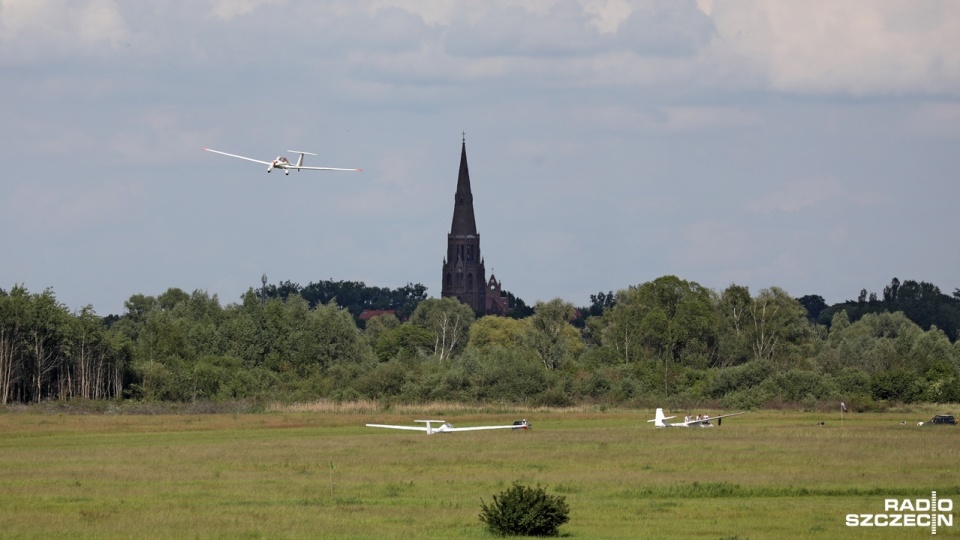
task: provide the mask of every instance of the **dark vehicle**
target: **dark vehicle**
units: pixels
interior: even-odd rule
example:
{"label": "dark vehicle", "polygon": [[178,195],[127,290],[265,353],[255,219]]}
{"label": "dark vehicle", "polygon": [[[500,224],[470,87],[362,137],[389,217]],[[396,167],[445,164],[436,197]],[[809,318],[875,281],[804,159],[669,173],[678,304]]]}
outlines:
{"label": "dark vehicle", "polygon": [[953,415],[937,415],[931,419],[927,424],[943,424],[956,425],[957,421]]}

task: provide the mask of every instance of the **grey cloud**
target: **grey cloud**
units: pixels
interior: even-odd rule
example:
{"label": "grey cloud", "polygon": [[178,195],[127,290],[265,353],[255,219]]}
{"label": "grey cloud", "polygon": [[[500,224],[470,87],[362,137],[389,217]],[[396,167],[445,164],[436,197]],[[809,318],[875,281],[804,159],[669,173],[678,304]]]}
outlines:
{"label": "grey cloud", "polygon": [[709,44],[716,32],[713,22],[706,14],[699,10],[693,0],[653,0],[634,7],[633,11],[617,30],[618,43],[642,55],[663,56],[691,56]]}
{"label": "grey cloud", "polygon": [[547,15],[542,16],[518,7],[491,8],[479,21],[468,21],[462,18],[451,23],[446,31],[444,39],[445,50],[453,56],[473,58],[490,56],[499,57],[515,57],[519,56],[542,57],[592,54],[601,49],[607,41],[590,23],[590,19],[577,2],[572,0],[562,0],[554,5]]}

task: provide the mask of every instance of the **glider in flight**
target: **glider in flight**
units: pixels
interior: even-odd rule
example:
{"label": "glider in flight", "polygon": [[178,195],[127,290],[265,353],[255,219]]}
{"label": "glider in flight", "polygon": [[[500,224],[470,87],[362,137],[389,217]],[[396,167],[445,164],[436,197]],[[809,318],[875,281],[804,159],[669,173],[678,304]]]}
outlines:
{"label": "glider in flight", "polygon": [[362,169],[356,168],[311,167],[303,165],[304,155],[317,155],[313,153],[302,151],[286,150],[289,152],[300,155],[295,164],[290,162],[285,156],[279,156],[272,161],[265,161],[220,151],[204,147],[202,150],[261,164],[266,165],[268,174],[274,169],[282,169],[287,176],[290,170],[319,170],[342,171],[362,171]]}

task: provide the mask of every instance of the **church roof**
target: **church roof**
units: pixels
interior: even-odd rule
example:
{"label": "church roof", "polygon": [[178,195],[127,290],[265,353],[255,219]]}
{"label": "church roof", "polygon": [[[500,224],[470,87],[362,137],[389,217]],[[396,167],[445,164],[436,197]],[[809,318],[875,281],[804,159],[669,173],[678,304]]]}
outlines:
{"label": "church roof", "polygon": [[477,236],[477,232],[469,174],[464,140],[462,147],[454,210],[450,234],[453,236]]}

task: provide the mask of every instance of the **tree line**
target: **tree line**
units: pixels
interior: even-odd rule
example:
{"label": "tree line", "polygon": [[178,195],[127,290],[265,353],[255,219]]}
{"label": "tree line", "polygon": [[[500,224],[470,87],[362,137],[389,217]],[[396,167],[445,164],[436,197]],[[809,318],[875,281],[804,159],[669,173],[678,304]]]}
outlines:
{"label": "tree line", "polygon": [[[591,296],[591,306],[579,308],[560,299],[536,303],[525,317],[479,316],[453,298],[427,298],[425,286],[409,284],[396,290],[365,287],[362,283],[325,281],[303,287],[289,282],[246,292],[238,302],[223,306],[215,295],[172,288],[157,296],[132,295],[121,315],[100,318],[90,306],[73,313],[58,302],[52,290],[34,293],[19,285],[0,293],[0,404],[74,399],[193,402],[202,400],[307,401],[322,398],[345,400],[368,398],[411,402],[445,400],[561,405],[589,402],[616,405],[660,403],[666,406],[712,402],[731,407],[755,407],[789,403],[810,406],[843,400],[864,410],[894,402],[960,402],[960,345],[956,341],[960,295],[947,296],[930,284],[894,280],[879,299],[863,293],[861,299],[828,307],[816,295],[795,299],[776,286],[756,292],[734,284],[719,292],[670,275],[620,290]],[[393,310],[364,322],[357,319],[363,309]]]}

